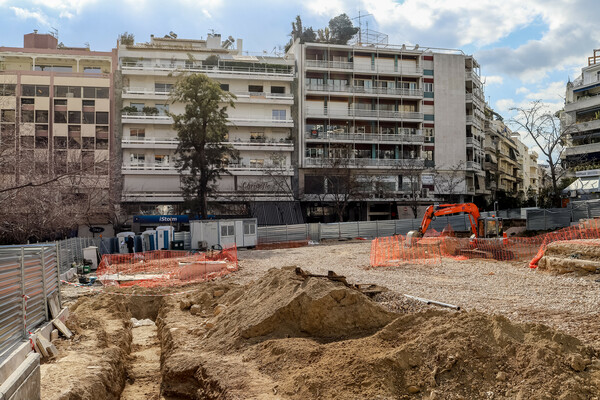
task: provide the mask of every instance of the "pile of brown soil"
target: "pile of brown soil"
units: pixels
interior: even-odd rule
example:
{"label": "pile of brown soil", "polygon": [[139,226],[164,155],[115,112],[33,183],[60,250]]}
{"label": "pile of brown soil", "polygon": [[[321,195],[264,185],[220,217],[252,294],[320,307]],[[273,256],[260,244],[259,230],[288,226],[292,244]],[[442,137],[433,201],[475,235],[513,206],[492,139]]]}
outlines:
{"label": "pile of brown soil", "polygon": [[125,363],[127,355],[130,351],[131,337],[130,315],[127,308],[126,299],[122,297],[103,294],[98,296],[82,297],[70,308],[70,316],[66,324],[76,335],[70,340],[61,340],[54,342],[59,351],[58,358],[41,366],[41,398],[66,400],[85,399],[118,399],[125,384]]}
{"label": "pile of brown soil", "polygon": [[210,283],[181,301],[167,298],[157,321],[163,349],[162,366],[164,394],[194,398],[280,398],[303,399],[422,398],[433,399],[484,398],[540,398],[589,399],[600,393],[600,364],[597,351],[585,346],[578,340],[541,325],[514,324],[502,317],[473,312],[426,311],[419,313],[392,313],[362,294],[340,283],[321,278],[302,278],[295,275],[293,268],[272,269],[262,278],[245,286]]}
{"label": "pile of brown soil", "polygon": [[543,256],[538,263],[538,267],[543,270],[548,270],[552,272],[560,274],[569,273],[575,273],[580,275],[596,273],[600,273],[600,240],[596,239],[590,239],[586,240],[574,240],[553,242],[547,245]]}

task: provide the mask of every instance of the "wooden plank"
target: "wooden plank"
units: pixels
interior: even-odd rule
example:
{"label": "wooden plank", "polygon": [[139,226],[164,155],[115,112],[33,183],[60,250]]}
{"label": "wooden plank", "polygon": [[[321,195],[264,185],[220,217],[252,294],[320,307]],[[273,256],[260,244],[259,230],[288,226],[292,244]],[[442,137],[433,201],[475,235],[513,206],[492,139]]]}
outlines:
{"label": "wooden plank", "polygon": [[54,319],[52,322],[57,329],[68,339],[70,339],[73,335],[73,334],[63,322],[58,319]]}
{"label": "wooden plank", "polygon": [[38,335],[37,335],[35,339],[36,344],[37,342],[37,347],[40,353],[43,357],[48,358],[49,356],[48,352],[47,352],[46,348],[43,343],[44,338]]}
{"label": "wooden plank", "polygon": [[60,310],[58,303],[57,293],[55,293],[52,295],[47,299],[48,303],[52,316],[52,318],[56,318],[59,316]]}
{"label": "wooden plank", "polygon": [[48,357],[54,357],[58,355],[58,351],[56,347],[50,342],[40,335],[37,339],[38,341],[38,345],[40,346],[40,350],[45,351]]}

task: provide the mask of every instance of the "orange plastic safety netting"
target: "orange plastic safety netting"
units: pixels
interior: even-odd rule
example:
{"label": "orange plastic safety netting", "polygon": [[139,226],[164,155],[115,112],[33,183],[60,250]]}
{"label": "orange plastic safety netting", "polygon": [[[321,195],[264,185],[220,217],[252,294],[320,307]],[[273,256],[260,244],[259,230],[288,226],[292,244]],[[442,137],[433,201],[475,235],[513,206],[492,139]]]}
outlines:
{"label": "orange plastic safety netting", "polygon": [[126,286],[159,287],[175,286],[185,284],[204,281],[228,274],[238,269],[237,247],[234,245],[217,252],[198,253],[185,251],[165,250],[160,250],[129,254],[118,254],[104,255],[97,271],[98,279],[105,285]]}
{"label": "orange plastic safety netting", "polygon": [[442,235],[438,235],[417,239],[409,246],[403,235],[373,239],[371,249],[371,266],[396,266],[406,264],[440,264],[443,256],[461,260],[476,258],[487,258],[505,261],[528,261],[531,268],[535,268],[543,255],[547,245],[552,242],[585,239],[600,239],[600,225],[598,220],[588,220],[577,226],[566,228],[550,233],[529,237],[519,237],[483,239],[460,238]]}

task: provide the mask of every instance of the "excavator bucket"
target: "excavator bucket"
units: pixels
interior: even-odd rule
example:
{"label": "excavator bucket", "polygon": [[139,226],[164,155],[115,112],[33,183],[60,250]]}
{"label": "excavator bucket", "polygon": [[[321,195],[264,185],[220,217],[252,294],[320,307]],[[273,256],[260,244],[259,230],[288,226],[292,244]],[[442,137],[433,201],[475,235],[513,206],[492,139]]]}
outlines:
{"label": "excavator bucket", "polygon": [[414,231],[409,231],[406,236],[405,246],[410,247],[414,246],[417,243],[418,239],[422,238],[423,236],[419,231],[413,230]]}

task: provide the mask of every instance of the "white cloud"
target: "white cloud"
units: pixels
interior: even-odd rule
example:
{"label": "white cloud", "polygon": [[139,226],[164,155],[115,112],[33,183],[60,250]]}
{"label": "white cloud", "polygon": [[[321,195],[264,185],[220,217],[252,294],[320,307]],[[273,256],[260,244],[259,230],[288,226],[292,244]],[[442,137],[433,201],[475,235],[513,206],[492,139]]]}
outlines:
{"label": "white cloud", "polygon": [[530,90],[528,88],[524,87],[518,87],[520,88],[516,89],[516,94],[525,94],[530,92]]}
{"label": "white cloud", "polygon": [[547,101],[553,103],[559,102],[563,102],[566,88],[566,83],[563,81],[556,81],[548,84],[544,84],[542,88],[538,88],[538,90],[534,92],[528,92],[525,97],[530,100],[540,100]]}
{"label": "white cloud", "polygon": [[341,0],[330,0],[326,1],[318,0],[309,0],[303,3],[304,7],[310,12],[317,15],[322,16],[333,17],[338,15],[344,12],[348,13],[348,8],[346,4]]}
{"label": "white cloud", "polygon": [[21,19],[33,19],[37,21],[41,25],[49,27],[51,26],[51,24],[48,17],[39,10],[34,11],[17,7],[10,7],[10,9],[14,11],[16,16]]}
{"label": "white cloud", "polygon": [[501,114],[509,112],[510,109],[516,106],[515,100],[511,99],[501,99],[497,101],[496,102],[495,111],[496,111]]}
{"label": "white cloud", "polygon": [[500,85],[502,84],[504,80],[502,76],[496,75],[493,75],[489,76],[482,76],[481,78],[483,82],[487,85]]}
{"label": "white cloud", "polygon": [[208,10],[206,9],[202,9],[202,13],[208,18],[212,18],[212,16]]}

